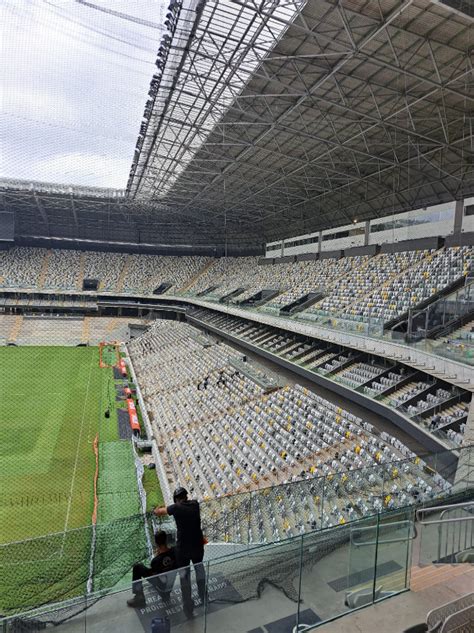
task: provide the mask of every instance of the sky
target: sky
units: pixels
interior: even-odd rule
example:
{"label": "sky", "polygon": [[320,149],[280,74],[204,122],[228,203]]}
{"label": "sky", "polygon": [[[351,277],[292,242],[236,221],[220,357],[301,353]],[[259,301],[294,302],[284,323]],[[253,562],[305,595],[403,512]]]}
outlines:
{"label": "sky", "polygon": [[80,0],[0,0],[1,69],[0,177],[99,187],[125,188],[130,168],[158,48],[163,31],[162,26],[169,0]]}

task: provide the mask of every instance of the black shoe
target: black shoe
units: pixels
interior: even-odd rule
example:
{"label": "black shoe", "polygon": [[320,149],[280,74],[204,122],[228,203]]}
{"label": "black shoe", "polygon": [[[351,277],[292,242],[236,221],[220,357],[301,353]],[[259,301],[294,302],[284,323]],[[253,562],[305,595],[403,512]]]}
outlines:
{"label": "black shoe", "polygon": [[135,594],[133,598],[127,600],[127,604],[129,607],[136,608],[142,608],[146,606],[146,603],[145,598],[143,594]]}

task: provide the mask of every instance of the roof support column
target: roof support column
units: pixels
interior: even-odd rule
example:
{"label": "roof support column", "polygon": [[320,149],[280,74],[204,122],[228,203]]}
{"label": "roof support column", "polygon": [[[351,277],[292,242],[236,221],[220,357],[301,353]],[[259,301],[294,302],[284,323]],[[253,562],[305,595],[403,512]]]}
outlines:
{"label": "roof support column", "polygon": [[460,200],[456,200],[455,206],[454,219],[453,234],[456,235],[460,234],[462,230],[463,217],[464,209],[464,200],[462,199]]}
{"label": "roof support column", "polygon": [[366,220],[364,230],[365,228],[364,241],[364,246],[368,246],[369,245],[370,231],[370,221],[367,221]]}
{"label": "roof support column", "polygon": [[474,446],[472,445],[474,442],[474,398],[471,402],[467,421],[464,434],[463,447],[460,456],[455,477],[454,488],[459,491],[474,487]]}

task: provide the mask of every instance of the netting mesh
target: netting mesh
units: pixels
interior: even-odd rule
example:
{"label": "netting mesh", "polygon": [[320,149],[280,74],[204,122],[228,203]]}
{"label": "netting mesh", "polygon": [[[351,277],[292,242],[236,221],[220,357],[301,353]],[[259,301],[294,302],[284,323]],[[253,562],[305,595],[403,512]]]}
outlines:
{"label": "netting mesh", "polygon": [[89,186],[125,188],[129,172],[144,103],[162,33],[168,1],[135,0],[101,4],[80,2],[22,2],[7,0],[3,3],[2,22],[2,36],[4,64],[2,79],[5,86],[3,109],[5,130],[9,128],[9,135],[5,133],[1,159],[2,175],[13,178]]}
{"label": "netting mesh", "polygon": [[[280,541],[293,538],[300,534],[321,530],[321,548],[318,544],[318,554],[324,555],[334,543],[338,543],[346,525],[324,525],[322,507],[326,506],[329,512],[336,497],[344,496],[347,504],[361,504],[362,495],[374,494],[369,490],[357,489],[357,498],[352,498],[344,484],[350,479],[343,473],[337,477],[309,480],[201,503],[202,528],[211,543],[213,557],[238,553],[238,547],[250,550],[265,543],[256,541],[254,535],[262,525],[282,524],[279,541],[274,557],[269,553],[275,545],[270,542],[258,556],[269,557],[262,572],[263,560],[256,561],[254,577],[248,572],[248,560],[239,577],[238,566],[233,569],[242,599],[255,598],[266,584],[278,584],[291,599],[292,595],[291,584],[281,577],[292,572],[292,555],[282,553],[285,560],[284,572],[280,555],[287,547]],[[90,573],[91,545],[94,535],[93,526],[6,545],[0,549],[2,561],[2,612],[8,614],[18,613],[43,604],[61,601],[86,593],[86,583]],[[175,528],[173,521],[168,518],[157,520],[152,513],[140,514],[140,501],[135,483],[134,502],[137,514],[96,525],[92,589],[96,591],[110,589],[123,579],[130,580],[127,575],[134,563],[147,560],[150,552],[147,536],[160,526],[173,536]],[[104,478],[103,496],[120,509],[120,475],[115,479],[108,473]],[[383,479],[383,469],[379,467],[352,473],[351,477],[360,481],[373,479],[375,486],[381,486]],[[307,520],[309,503],[315,503],[321,510],[314,523]],[[431,499],[431,503],[453,493],[451,487],[437,490]],[[128,458],[133,464],[133,452],[129,444],[122,444],[128,447],[130,457],[122,447],[119,451],[124,468]],[[75,603],[61,612],[61,617],[71,617],[83,603]],[[425,465],[423,470],[408,470],[406,476],[411,478],[430,469]],[[416,458],[416,464],[410,463],[410,467],[418,469],[423,462]],[[124,488],[122,498],[128,499],[132,492]],[[113,452],[117,450],[111,442],[109,449]],[[383,484],[378,493],[383,499]],[[289,511],[292,504],[294,508],[293,517]],[[402,471],[403,462],[396,462]],[[99,507],[103,501],[99,493]]]}
{"label": "netting mesh", "polygon": [[[297,538],[281,543],[248,549],[244,555],[236,555],[232,558],[213,561],[210,575],[215,578],[226,577],[226,582],[212,597],[212,602],[237,603],[259,598],[266,587],[271,586],[278,589],[290,600],[298,602],[298,588],[294,582],[301,569],[313,565],[349,539],[349,526],[340,526],[334,530],[328,530],[318,535],[317,548],[307,545],[303,557],[301,540]],[[23,613],[20,618],[11,620],[12,631],[39,630],[46,623],[59,624],[77,615],[106,596],[107,592],[97,592],[86,596],[83,590],[88,571],[88,556],[81,556],[78,549],[70,551],[68,560],[58,558],[55,566],[50,571],[56,574],[59,570],[58,582],[43,595],[44,603],[59,601],[60,596],[66,597],[65,589],[75,583],[76,587],[70,590],[70,594],[84,594],[55,606],[49,604],[46,610],[36,609],[27,614]],[[147,555],[147,549],[143,542],[143,517],[136,516],[99,527],[98,534],[113,541],[113,548],[108,550],[111,557],[107,560],[99,556],[96,560],[96,569],[102,569],[101,577],[103,583],[108,582],[110,587],[117,586],[117,580],[127,574],[133,564]],[[35,594],[37,584],[43,580],[38,576],[29,576],[27,591],[21,590],[26,598],[26,592],[32,598]],[[91,529],[83,529],[70,537],[75,541],[87,541],[91,536]],[[60,539],[61,534],[45,537],[43,544],[45,549],[51,547],[55,538]],[[11,601],[16,604],[15,592],[21,591],[17,584],[8,595]],[[25,549],[21,546],[18,555],[25,555]]]}

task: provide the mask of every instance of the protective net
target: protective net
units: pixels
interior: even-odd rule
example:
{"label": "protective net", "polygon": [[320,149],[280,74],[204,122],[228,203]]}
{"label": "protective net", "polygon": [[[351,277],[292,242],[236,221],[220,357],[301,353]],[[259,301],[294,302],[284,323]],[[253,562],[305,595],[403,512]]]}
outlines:
{"label": "protective net", "polygon": [[113,343],[109,343],[101,342],[99,345],[99,357],[100,367],[104,368],[109,367],[115,367],[119,365],[120,361],[120,355],[119,346]]}
{"label": "protective net", "polygon": [[[203,529],[210,542],[213,557],[233,555],[232,569],[233,585],[239,589],[227,599],[242,600],[256,597],[267,584],[279,586],[290,599],[295,597],[289,581],[299,554],[290,547],[292,539],[303,533],[320,532],[321,536],[316,556],[322,556],[343,539],[350,523],[339,525],[335,517],[330,525],[326,525],[325,516],[331,517],[331,509],[341,498],[355,509],[354,521],[362,516],[363,498],[375,493],[383,500],[388,496],[384,487],[384,470],[380,467],[330,478],[319,478],[201,503]],[[93,539],[93,525],[85,528],[4,545],[0,550],[2,566],[2,613],[12,615],[50,603],[63,601],[86,593],[86,584],[90,574],[91,546]],[[129,571],[135,562],[148,560],[149,542],[146,536],[160,525],[169,533],[174,533],[174,523],[168,519],[158,521],[151,513],[140,514],[141,504],[135,483],[135,490],[128,489],[120,471],[113,477],[113,466],[104,478],[99,504],[106,508],[108,496],[116,502],[119,515],[121,494],[123,501],[122,511],[135,504],[136,514],[95,525],[95,551],[93,559],[93,591],[115,588],[121,580],[130,581]],[[396,462],[396,467],[410,482],[423,474],[426,479],[431,470],[424,460],[417,459]],[[102,459],[111,460],[114,453],[125,469],[127,461],[134,468],[134,457],[132,447],[128,444],[129,453],[111,442]],[[54,615],[55,622],[70,618],[86,606],[80,599],[63,605]],[[445,478],[443,485],[432,491],[430,502],[434,503],[453,493],[453,488]],[[240,571],[237,545],[255,556],[254,572],[250,574],[247,560]],[[451,479],[455,471],[447,453],[444,457],[447,464],[444,474]],[[281,531],[273,541],[264,536],[276,527]],[[356,479],[367,482],[351,494],[350,489]],[[88,607],[102,595],[93,593],[87,600]],[[391,485],[391,479],[385,479],[385,486]],[[381,506],[382,514],[391,509]],[[422,499],[411,499],[413,505]],[[441,485],[440,475],[435,475]],[[258,541],[257,534],[264,534]],[[437,457],[441,465],[442,455]]]}
{"label": "protective net", "polygon": [[[216,608],[221,604],[234,604],[259,598],[267,587],[272,587],[278,590],[291,601],[298,602],[298,587],[295,581],[304,568],[309,569],[340,546],[349,540],[349,526],[340,526],[335,529],[318,534],[317,541],[309,540],[303,552],[301,538],[289,539],[282,543],[252,548],[243,554],[213,561],[208,571],[209,604]],[[106,597],[106,592],[100,592],[51,606],[44,610],[38,609],[9,620],[9,632],[38,631],[46,624],[57,625],[77,615]],[[117,547],[125,545],[121,540]],[[119,527],[130,527],[122,523]],[[125,568],[127,562],[123,560]]]}

